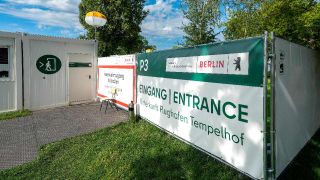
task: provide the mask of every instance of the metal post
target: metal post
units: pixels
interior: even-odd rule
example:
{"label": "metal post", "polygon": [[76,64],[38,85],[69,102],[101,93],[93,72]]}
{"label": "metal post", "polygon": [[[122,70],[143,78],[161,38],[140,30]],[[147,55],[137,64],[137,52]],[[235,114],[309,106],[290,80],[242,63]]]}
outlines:
{"label": "metal post", "polygon": [[268,177],[268,173],[267,154],[267,69],[268,51],[268,33],[269,32],[265,31],[264,36],[264,69],[263,88],[263,110],[264,108],[263,115],[263,155],[264,179],[267,179]]}
{"label": "metal post", "polygon": [[[98,45],[96,31],[97,31],[97,27],[96,26],[92,26],[94,27],[94,61],[95,67],[98,66],[98,52],[99,54]],[[98,87],[97,86],[98,82],[97,81],[99,77],[98,76],[98,68],[96,68],[94,69],[95,79],[95,87]],[[97,94],[98,89],[96,88],[95,89],[95,93]],[[106,109],[108,105],[109,104],[106,104]],[[101,103],[103,103],[102,101]],[[102,104],[101,105],[102,107]]]}
{"label": "metal post", "polygon": [[21,64],[22,72],[21,70],[22,78],[22,110],[25,110],[25,97],[24,93],[25,87],[25,82],[24,67],[24,49],[23,51],[24,47],[23,49],[24,44],[23,39],[25,35],[24,33],[21,33],[22,37],[21,35]]}
{"label": "metal post", "polygon": [[133,101],[131,101],[128,107],[129,116],[128,114],[129,119],[128,117],[129,121],[134,122],[135,122],[136,118],[135,120],[134,109],[134,105]]}
{"label": "metal post", "polygon": [[276,173],[276,169],[275,162],[276,158],[275,149],[276,148],[275,141],[275,135],[276,131],[275,122],[275,89],[276,69],[276,60],[275,43],[275,39],[273,31],[271,34],[271,49],[272,53],[271,62],[271,97],[270,110],[271,116],[270,121],[270,129],[271,153],[271,169],[269,169],[273,172],[270,172],[271,176],[271,179],[275,179]]}

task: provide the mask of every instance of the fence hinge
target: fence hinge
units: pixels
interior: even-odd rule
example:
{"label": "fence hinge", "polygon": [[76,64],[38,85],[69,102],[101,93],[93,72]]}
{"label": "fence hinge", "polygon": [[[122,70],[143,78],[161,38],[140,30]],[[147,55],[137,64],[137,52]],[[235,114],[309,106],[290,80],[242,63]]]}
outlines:
{"label": "fence hinge", "polygon": [[271,168],[270,167],[267,171],[269,175],[269,178],[267,178],[272,180],[276,178],[274,178],[275,174],[274,176],[275,170],[276,169]]}
{"label": "fence hinge", "polygon": [[269,168],[268,171],[269,173],[273,173],[274,171],[274,169],[273,168]]}
{"label": "fence hinge", "polygon": [[269,133],[272,134],[276,134],[276,131],[260,131],[260,132],[265,134]]}

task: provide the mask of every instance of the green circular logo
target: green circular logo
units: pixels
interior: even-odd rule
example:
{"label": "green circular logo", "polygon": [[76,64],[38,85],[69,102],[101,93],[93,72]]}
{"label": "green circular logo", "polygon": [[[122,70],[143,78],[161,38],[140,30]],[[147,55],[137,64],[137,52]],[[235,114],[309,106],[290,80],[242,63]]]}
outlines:
{"label": "green circular logo", "polygon": [[53,55],[43,55],[38,59],[36,63],[37,69],[41,72],[45,74],[53,74],[57,72],[61,69],[61,62],[59,58]]}

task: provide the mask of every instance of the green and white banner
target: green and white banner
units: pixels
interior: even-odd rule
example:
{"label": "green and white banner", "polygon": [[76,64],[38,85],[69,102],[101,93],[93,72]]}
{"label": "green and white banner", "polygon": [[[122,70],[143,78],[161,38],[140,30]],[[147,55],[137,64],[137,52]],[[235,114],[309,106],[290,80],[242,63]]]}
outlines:
{"label": "green and white banner", "polygon": [[138,55],[137,102],[140,116],[186,141],[215,157],[220,159],[251,177],[259,179],[263,178],[263,116],[264,112],[263,97],[264,43],[263,38],[253,38],[251,39],[205,45],[194,48],[188,48],[147,53]]}

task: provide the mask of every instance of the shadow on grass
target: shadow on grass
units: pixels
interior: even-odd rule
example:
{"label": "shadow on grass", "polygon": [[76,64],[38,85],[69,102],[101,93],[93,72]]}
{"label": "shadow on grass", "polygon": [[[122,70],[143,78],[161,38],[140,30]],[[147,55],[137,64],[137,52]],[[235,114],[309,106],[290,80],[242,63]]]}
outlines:
{"label": "shadow on grass", "polygon": [[295,158],[292,162],[287,168],[280,176],[279,179],[283,180],[286,179],[320,179],[320,128],[317,132],[309,142]]}
{"label": "shadow on grass", "polygon": [[131,165],[133,174],[135,178],[140,179],[201,179],[223,179],[227,180],[232,179],[250,179],[246,176],[241,174],[229,167],[221,163],[209,156],[191,147],[189,147],[181,151],[171,151],[167,154],[159,153],[152,156],[146,156],[137,160]]}

